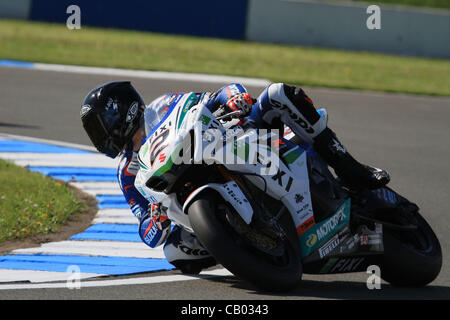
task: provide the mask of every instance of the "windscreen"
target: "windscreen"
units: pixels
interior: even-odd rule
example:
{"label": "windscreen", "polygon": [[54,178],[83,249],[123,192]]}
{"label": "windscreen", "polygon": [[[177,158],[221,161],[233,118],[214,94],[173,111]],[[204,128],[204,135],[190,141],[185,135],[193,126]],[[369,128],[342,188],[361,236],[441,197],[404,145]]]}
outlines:
{"label": "windscreen", "polygon": [[170,105],[173,100],[173,95],[169,94],[170,95],[164,95],[159,97],[149,104],[146,109],[144,114],[145,120],[145,130],[147,136],[153,129],[162,120],[169,109]]}

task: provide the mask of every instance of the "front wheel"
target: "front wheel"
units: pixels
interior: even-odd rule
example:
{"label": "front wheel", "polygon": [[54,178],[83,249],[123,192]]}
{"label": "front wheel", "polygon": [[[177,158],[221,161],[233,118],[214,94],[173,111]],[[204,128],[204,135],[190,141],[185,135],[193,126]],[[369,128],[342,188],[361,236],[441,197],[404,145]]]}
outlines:
{"label": "front wheel", "polygon": [[[189,218],[195,234],[202,244],[216,259],[222,265],[236,276],[255,285],[261,289],[271,291],[285,291],[293,289],[300,283],[302,275],[302,268],[299,250],[291,240],[293,224],[283,224],[287,237],[276,242],[279,255],[275,256],[261,250],[261,246],[271,246],[271,240],[256,228],[244,224],[242,228],[251,235],[245,240],[230,224],[227,215],[231,213],[236,217],[240,218],[233,208],[225,204],[223,200],[216,192],[209,190],[201,193],[198,197],[190,206],[188,212]],[[255,246],[249,244],[248,238],[260,243]],[[228,212],[223,211],[224,206]],[[288,219],[285,214],[284,220]]]}

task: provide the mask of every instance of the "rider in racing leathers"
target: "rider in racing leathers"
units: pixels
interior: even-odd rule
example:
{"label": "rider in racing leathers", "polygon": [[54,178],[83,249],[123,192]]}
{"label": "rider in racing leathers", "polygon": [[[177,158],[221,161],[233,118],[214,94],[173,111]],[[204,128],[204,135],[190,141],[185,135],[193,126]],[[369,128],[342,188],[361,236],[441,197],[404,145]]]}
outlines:
{"label": "rider in racing leathers", "polygon": [[[139,220],[139,234],[144,243],[153,248],[164,244],[164,252],[168,261],[183,272],[198,273],[204,268],[214,265],[215,261],[197,240],[195,236],[176,225],[171,229],[171,223],[164,209],[157,203],[150,203],[134,188],[134,182],[139,166],[137,154],[145,137],[156,123],[144,123],[146,112],[156,112],[161,120],[167,111],[170,103],[178,94],[169,94],[161,96],[146,107],[144,102],[130,82],[123,81],[104,84],[92,90],[84,99],[80,113],[84,128],[97,150],[112,158],[121,155],[118,170],[118,179],[120,187],[133,213]],[[226,112],[240,111],[241,123],[249,123],[256,128],[279,128],[283,124],[289,127],[295,134],[314,147],[315,151],[333,168],[338,176],[352,189],[368,188],[373,189],[378,188],[389,182],[389,175],[386,171],[362,164],[355,160],[327,126],[326,114],[317,112],[312,101],[301,88],[281,83],[268,85],[255,101],[241,84],[230,84],[213,93],[207,92],[197,94],[199,101],[204,103],[212,112],[222,106]]]}

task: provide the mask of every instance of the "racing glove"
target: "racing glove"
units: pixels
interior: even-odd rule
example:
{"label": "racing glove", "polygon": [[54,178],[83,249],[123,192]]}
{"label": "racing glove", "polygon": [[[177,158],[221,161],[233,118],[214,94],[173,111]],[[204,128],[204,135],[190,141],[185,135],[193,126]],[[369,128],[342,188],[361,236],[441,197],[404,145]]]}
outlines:
{"label": "racing glove", "polygon": [[162,206],[160,203],[154,203],[149,205],[147,214],[142,218],[139,229],[139,233],[142,241],[151,247],[154,248],[164,243],[167,239],[170,232],[170,228],[171,222],[166,213],[167,208]]}
{"label": "racing glove", "polygon": [[236,117],[240,117],[238,118],[244,117],[250,114],[252,107],[254,103],[254,99],[252,99],[251,95],[247,93],[239,93],[230,98],[225,104],[225,109],[226,113],[240,111],[240,114],[236,114],[235,118]]}

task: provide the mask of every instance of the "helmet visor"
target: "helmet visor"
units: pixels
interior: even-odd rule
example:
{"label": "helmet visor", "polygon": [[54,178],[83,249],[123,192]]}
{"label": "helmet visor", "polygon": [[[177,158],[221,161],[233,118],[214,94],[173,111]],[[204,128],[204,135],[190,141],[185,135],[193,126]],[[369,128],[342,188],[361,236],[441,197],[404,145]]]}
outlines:
{"label": "helmet visor", "polygon": [[92,142],[99,152],[104,153],[109,157],[114,158],[123,150],[125,145],[125,141],[118,136],[110,133],[116,131],[117,121],[116,119],[116,123],[106,120],[104,122],[99,114],[92,114],[91,116],[84,119],[83,124],[84,128]]}

